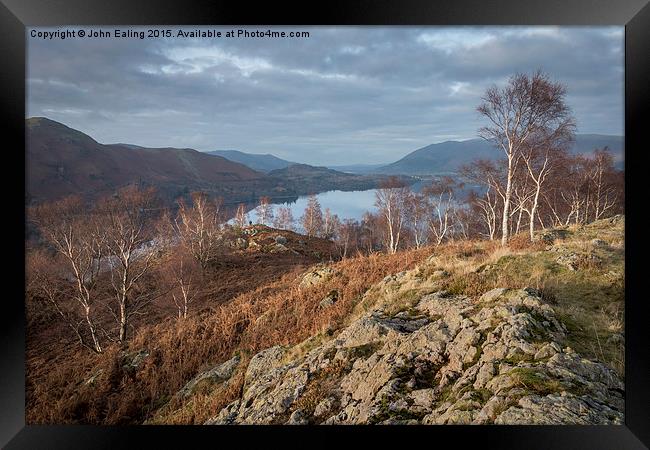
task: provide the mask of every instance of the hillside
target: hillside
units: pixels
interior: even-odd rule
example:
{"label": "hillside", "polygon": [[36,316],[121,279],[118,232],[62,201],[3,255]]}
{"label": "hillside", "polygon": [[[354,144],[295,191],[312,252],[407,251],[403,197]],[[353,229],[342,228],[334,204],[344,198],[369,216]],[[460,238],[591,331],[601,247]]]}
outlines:
{"label": "hillside", "polygon": [[380,175],[355,175],[307,165],[295,165],[271,171],[267,174],[256,171],[245,165],[222,157],[190,149],[166,148],[148,148],[127,144],[101,144],[88,135],[46,118],[39,117],[26,119],[27,203],[54,200],[70,194],[81,193],[89,199],[102,195],[111,194],[118,188],[128,184],[136,184],[156,187],[164,199],[170,201],[197,189],[216,196],[222,196],[228,205],[243,202],[255,203],[260,196],[283,199],[335,189],[358,190],[374,188],[387,177]]}
{"label": "hillside", "polygon": [[[616,218],[578,229],[560,230],[542,235],[548,244],[535,250],[493,254],[485,260],[478,256],[480,246],[462,252],[432,256],[413,269],[390,276],[368,289],[340,329],[316,335],[295,346],[273,346],[253,356],[245,368],[237,355],[225,364],[229,369],[213,380],[214,393],[230,382],[230,374],[243,371],[243,393],[205,423],[210,424],[572,424],[622,424],[624,408],[624,384],[610,364],[622,369],[622,316],[593,312],[598,309],[617,312],[623,303],[623,276],[622,221]],[[538,276],[543,267],[542,281],[537,277],[537,288],[524,286]],[[505,274],[510,280],[498,279]]]}
{"label": "hillside", "polygon": [[[395,162],[372,170],[373,173],[418,175],[445,174],[456,172],[462,165],[467,164],[476,159],[496,159],[502,157],[500,152],[483,139],[472,139],[464,141],[448,141],[430,145],[416,150]],[[577,154],[584,154],[589,153],[595,149],[608,146],[612,152],[618,166],[622,167],[624,143],[624,137],[593,134],[578,134],[570,152]]]}
{"label": "hillside", "polygon": [[271,154],[255,154],[247,153],[235,150],[214,150],[216,151],[205,152],[211,155],[223,157],[231,161],[246,165],[246,166],[258,171],[265,172],[269,172],[273,170],[285,168],[294,163],[277,157]]}
{"label": "hillside", "polygon": [[[395,423],[601,424],[622,423],[625,391],[623,383],[624,217],[618,216],[591,224],[541,232],[533,245],[515,237],[506,250],[489,241],[463,241],[390,255],[374,254],[333,262],[327,241],[258,226],[243,231],[232,243],[233,253],[213,269],[205,289],[216,289],[199,313],[182,322],[150,320],[125,347],[98,356],[87,353],[66,354],[65,340],[53,339],[52,331],[32,325],[28,345],[28,423],[91,423],[214,424],[241,423],[352,424]],[[31,311],[28,316],[33,322],[44,313]]]}
{"label": "hillside", "polygon": [[[372,189],[378,187],[380,183],[386,179],[384,175],[370,174],[355,174],[342,172],[324,167],[317,167],[304,164],[293,164],[283,169],[274,170],[268,173],[268,176],[284,180],[295,185],[297,190],[300,190],[302,194],[308,194],[331,190],[337,190],[348,191]],[[406,184],[412,184],[415,180],[407,176],[403,176],[402,179]],[[312,190],[304,190],[305,186]]]}
{"label": "hillside", "polygon": [[32,200],[47,200],[75,193],[83,193],[91,197],[98,194],[109,193],[126,184],[137,183],[156,186],[163,192],[178,194],[188,189],[210,188],[214,189],[215,185],[235,189],[244,183],[258,183],[263,181],[263,175],[241,164],[235,163],[224,158],[212,156],[190,149],[132,147],[127,149],[122,145],[103,145],[83,133],[46,118],[31,118],[26,120],[27,136],[27,192]]}

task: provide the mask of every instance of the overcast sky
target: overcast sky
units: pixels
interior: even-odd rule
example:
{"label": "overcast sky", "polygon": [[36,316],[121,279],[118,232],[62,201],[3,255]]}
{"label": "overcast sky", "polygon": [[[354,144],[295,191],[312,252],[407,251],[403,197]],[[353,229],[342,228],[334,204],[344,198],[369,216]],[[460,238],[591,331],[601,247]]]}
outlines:
{"label": "overcast sky", "polygon": [[[233,149],[254,153],[271,153],[292,161],[324,165],[392,162],[418,148],[438,141],[472,139],[483,122],[475,109],[485,88],[492,84],[503,85],[514,72],[541,69],[568,87],[567,101],[577,117],[578,133],[624,134],[624,27],[291,27],[269,27],[274,31],[309,31],[309,38],[144,38],[75,38],[45,40],[28,37],[28,117],[45,116],[84,132],[103,143],[123,142],[150,147],[190,147],[198,150]],[[234,27],[208,27],[225,32]]]}

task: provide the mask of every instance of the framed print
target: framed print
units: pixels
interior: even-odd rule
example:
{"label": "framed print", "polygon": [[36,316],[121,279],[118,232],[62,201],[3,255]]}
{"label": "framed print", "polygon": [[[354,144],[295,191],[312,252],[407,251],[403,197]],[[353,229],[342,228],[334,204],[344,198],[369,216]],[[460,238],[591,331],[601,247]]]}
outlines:
{"label": "framed print", "polygon": [[[6,278],[12,290],[5,303],[2,443],[8,448],[116,448],[156,442],[172,447],[203,439],[283,440],[356,439],[400,442],[422,439],[493,448],[648,448],[648,342],[642,280],[642,137],[648,110],[648,54],[650,7],[642,1],[545,3],[500,1],[493,5],[467,0],[453,3],[341,1],[318,5],[240,5],[198,2],[193,6],[165,3],[5,1],[2,7],[3,107],[7,154],[8,221],[22,228],[24,243],[7,238],[8,265],[18,273]],[[24,198],[11,195],[22,181]]]}

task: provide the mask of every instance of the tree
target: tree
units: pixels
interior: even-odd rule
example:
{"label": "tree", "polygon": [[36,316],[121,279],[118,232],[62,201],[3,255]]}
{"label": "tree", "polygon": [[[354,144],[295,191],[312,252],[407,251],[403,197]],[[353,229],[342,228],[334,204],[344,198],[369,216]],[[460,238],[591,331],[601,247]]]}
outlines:
{"label": "tree", "polygon": [[222,232],[221,224],[223,219],[221,215],[221,208],[223,201],[220,197],[212,202],[205,193],[195,192],[191,194],[192,206],[187,205],[183,200],[179,201],[179,209],[174,224],[174,230],[180,239],[180,242],[196,260],[204,272],[217,254],[221,244]]}
{"label": "tree", "polygon": [[168,259],[162,268],[162,275],[163,283],[165,283],[177,312],[178,319],[186,319],[188,315],[190,305],[194,302],[197,297],[201,283],[203,272],[198,265],[196,259],[181,249],[170,254]]}
{"label": "tree", "polygon": [[369,212],[365,212],[362,217],[359,232],[359,246],[365,249],[368,254],[380,248],[385,239],[382,239],[382,228],[381,219],[379,215]]}
{"label": "tree", "polygon": [[407,209],[406,202],[409,190],[402,182],[395,177],[391,177],[380,185],[380,187],[376,192],[376,198],[375,205],[379,210],[379,214],[382,219],[385,231],[386,238],[385,243],[388,252],[392,254],[396,253],[399,247]]}
{"label": "tree", "polygon": [[490,87],[482,98],[482,103],[477,107],[478,112],[488,119],[489,124],[478,131],[480,136],[490,142],[503,152],[506,158],[506,178],[502,216],[502,245],[506,244],[508,240],[514,177],[525,147],[534,133],[551,134],[568,119],[569,111],[564,102],[565,88],[562,84],[550,82],[548,76],[539,71],[530,76],[523,74],[515,74],[504,88]]}
{"label": "tree", "polygon": [[276,215],[274,221],[274,227],[280,229],[293,230],[293,226],[294,220],[292,213],[291,208],[287,207],[279,207]]}
{"label": "tree", "polygon": [[[100,342],[96,321],[97,307],[101,294],[98,283],[105,254],[105,237],[100,228],[101,221],[97,220],[96,213],[87,210],[80,196],[71,196],[59,201],[34,207],[31,211],[30,217],[36,224],[41,235],[54,251],[62,257],[69,272],[55,277],[51,271],[45,272],[47,265],[40,264],[42,260],[33,265],[32,278],[33,286],[43,293],[59,312],[60,316],[71,326],[83,346],[97,353],[101,353],[103,348]],[[79,317],[80,321],[72,318],[58,302],[59,293],[66,287],[59,285],[62,280],[71,283],[72,288],[67,295],[77,306],[74,316]]]}
{"label": "tree", "polygon": [[430,206],[426,196],[416,192],[408,192],[405,202],[406,208],[406,215],[411,231],[414,243],[416,248],[420,248],[426,244],[427,240],[428,222],[427,222]]}
{"label": "tree", "polygon": [[591,169],[590,180],[594,187],[592,191],[594,196],[593,205],[594,212],[593,219],[598,220],[604,217],[607,212],[616,206],[619,199],[619,193],[617,187],[613,158],[606,146],[602,149],[598,149],[594,151],[594,157]]}
{"label": "tree", "polygon": [[473,190],[470,194],[468,202],[477,212],[480,217],[486,231],[481,233],[490,240],[494,240],[497,229],[498,207],[497,196],[493,192],[493,188],[489,185],[483,196],[479,196]]}
{"label": "tree", "polygon": [[359,244],[360,230],[360,225],[356,220],[350,219],[344,219],[343,223],[339,223],[338,229],[336,233],[337,240],[336,241],[338,246],[341,251],[341,257],[346,258],[349,251],[357,249]]}
{"label": "tree", "polygon": [[554,172],[547,191],[542,193],[543,205],[547,211],[548,221],[556,225],[580,224],[603,218],[610,214],[614,214],[622,210],[624,192],[623,185],[623,173],[614,168],[613,158],[606,149],[596,149],[592,155],[564,155]]}
{"label": "tree", "polygon": [[249,221],[245,206],[243,203],[240,203],[237,208],[234,220],[237,227],[242,228],[243,228],[247,225]]}
{"label": "tree", "polygon": [[553,101],[558,109],[554,118],[533,132],[530,139],[523,145],[522,158],[529,177],[533,183],[533,193],[530,199],[529,220],[529,233],[531,242],[534,237],[534,230],[542,191],[549,176],[565,158],[567,151],[575,136],[575,126],[573,118],[569,114],[569,110],[564,104],[564,89],[560,87],[557,92],[549,94],[557,96]]}
{"label": "tree", "polygon": [[322,237],[326,239],[332,239],[338,229],[340,224],[340,220],[336,214],[332,214],[330,209],[326,207],[323,219],[322,233]]}
{"label": "tree", "polygon": [[131,318],[141,313],[141,310],[159,295],[156,290],[142,284],[144,278],[152,268],[156,260],[155,248],[146,245],[151,243],[153,236],[148,220],[150,213],[154,208],[154,193],[152,189],[143,190],[130,186],[119,190],[116,195],[103,199],[99,205],[104,233],[104,244],[106,249],[108,266],[113,294],[114,305],[106,305],[118,324],[117,342],[123,344],[126,340]]}
{"label": "tree", "polygon": [[323,224],[323,218],[321,208],[317,198],[315,195],[309,195],[308,202],[302,218],[301,216],[301,223],[307,235],[311,237],[321,235]]}
{"label": "tree", "polygon": [[497,219],[501,214],[505,196],[505,177],[504,175],[506,167],[503,161],[497,161],[483,160],[479,159],[461,167],[460,172],[461,178],[469,182],[485,186],[484,194],[479,196],[470,196],[470,200],[476,202],[472,205],[480,211],[485,229],[482,234],[488,237],[492,240],[496,237],[496,233],[498,226]]}
{"label": "tree", "polygon": [[422,192],[430,199],[428,203],[430,209],[430,213],[428,217],[428,226],[435,245],[439,245],[453,233],[455,213],[456,207],[454,197],[454,190],[456,186],[456,182],[450,177],[443,177],[443,178],[432,181],[431,185],[425,188]]}
{"label": "tree", "polygon": [[272,222],[273,216],[273,207],[270,202],[271,198],[264,196],[260,198],[259,204],[256,208],[256,214],[258,218],[257,223],[262,224],[268,224]]}

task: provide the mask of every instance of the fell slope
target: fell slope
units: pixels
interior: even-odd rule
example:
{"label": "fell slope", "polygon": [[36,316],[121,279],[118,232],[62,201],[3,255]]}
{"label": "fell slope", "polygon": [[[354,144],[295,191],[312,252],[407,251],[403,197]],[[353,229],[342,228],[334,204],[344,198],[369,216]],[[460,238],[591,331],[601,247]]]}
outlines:
{"label": "fell slope", "polygon": [[282,169],[294,163],[277,157],[271,154],[255,154],[247,153],[235,150],[216,150],[205,153],[216,156],[220,156],[232,161],[239,163],[258,171],[265,172],[278,169]]}
{"label": "fell slope", "polygon": [[[412,269],[389,276],[369,288],[357,301],[342,325],[334,325],[296,345],[274,345],[246,359],[236,352],[232,359],[194,377],[178,395],[181,410],[193,404],[197,382],[202,384],[201,395],[231,398],[230,404],[208,416],[207,424],[588,424],[619,424],[623,422],[624,390],[622,379],[622,359],[623,245],[623,217],[617,217],[585,226],[546,231],[532,248],[490,251],[488,243],[462,243],[432,256]],[[296,285],[307,293],[314,286],[327,293],[316,310],[350,308],[348,300],[335,294],[344,275],[334,266],[308,271]],[[154,423],[163,423],[170,413],[163,408]]]}
{"label": "fell slope", "polygon": [[213,189],[218,186],[235,188],[242,183],[252,183],[262,181],[264,175],[245,166],[217,156],[212,156],[190,149],[126,147],[120,144],[112,145],[100,144],[88,135],[46,118],[27,118],[27,191],[32,199],[41,200],[53,199],[74,193],[82,193],[89,196],[101,193],[106,193],[126,184],[137,183],[157,186],[163,191],[181,191],[189,189],[206,188]]}
{"label": "fell slope", "polygon": [[[493,160],[503,156],[499,150],[493,148],[491,144],[482,139],[472,139],[463,141],[448,141],[429,145],[414,151],[395,162],[372,170],[372,173],[418,175],[447,174],[456,172],[462,165],[467,164],[476,159],[488,159]],[[624,152],[624,140],[622,136],[616,136],[592,134],[578,134],[570,152],[574,154],[589,154],[595,149],[608,146],[612,152],[617,166],[622,168]]]}

